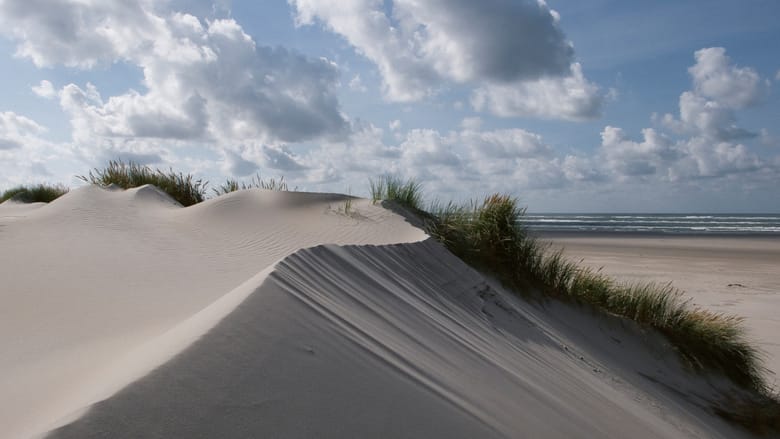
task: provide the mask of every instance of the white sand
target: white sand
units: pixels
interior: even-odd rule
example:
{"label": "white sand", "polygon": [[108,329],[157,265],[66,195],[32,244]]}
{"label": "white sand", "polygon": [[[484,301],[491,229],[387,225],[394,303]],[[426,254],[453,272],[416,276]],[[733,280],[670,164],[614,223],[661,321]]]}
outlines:
{"label": "white sand", "polygon": [[355,201],[352,215],[343,215],[344,196],[243,190],[184,210],[150,186],[130,191],[109,191],[87,186],[37,209],[0,204],[0,424],[5,438],[36,436],[55,428],[54,437],[736,437],[742,434],[709,413],[712,388],[701,379],[687,375],[660,339],[643,336],[628,323],[589,316],[563,305],[528,305],[492,285],[400,217],[365,200]]}

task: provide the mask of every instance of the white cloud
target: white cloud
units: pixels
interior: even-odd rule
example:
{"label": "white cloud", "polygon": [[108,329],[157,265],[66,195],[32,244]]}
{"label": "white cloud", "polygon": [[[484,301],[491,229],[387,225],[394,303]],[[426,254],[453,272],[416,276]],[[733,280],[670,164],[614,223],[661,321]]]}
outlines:
{"label": "white cloud", "polygon": [[405,140],[400,146],[402,153],[402,160],[411,167],[418,168],[441,165],[441,166],[458,167],[461,163],[461,159],[453,149],[452,143],[445,137],[442,136],[438,131],[429,129],[417,129],[409,131]]}
{"label": "white cloud", "polygon": [[759,170],[767,166],[757,155],[749,151],[745,145],[726,142],[720,142],[713,145],[709,140],[701,137],[694,137],[683,143],[682,148],[685,154],[681,160],[669,169],[669,180],[674,181],[681,179],[720,177]]}
{"label": "white cloud", "polygon": [[[553,150],[539,135],[520,129],[481,130],[475,123],[456,131],[443,132],[431,129],[411,129],[393,145],[383,144],[383,131],[369,123],[354,121],[350,141],[325,144],[300,158],[300,162],[308,167],[305,176],[311,182],[331,181],[331,177],[363,184],[366,175],[393,173],[415,178],[425,183],[427,192],[440,194],[462,192],[464,182],[470,181],[467,196],[480,196],[493,191],[514,191],[531,188],[558,187],[569,183],[563,171],[561,160],[557,159]],[[459,198],[464,193],[456,193]]]}
{"label": "white cloud", "polygon": [[250,175],[255,173],[259,170],[259,166],[254,161],[248,160],[243,158],[241,153],[228,150],[224,150],[223,154],[222,171],[228,175],[242,177]]}
{"label": "white cloud", "polygon": [[[771,162],[763,159],[739,141],[754,138],[758,135],[739,127],[736,122],[736,111],[760,102],[768,91],[766,84],[752,68],[732,66],[723,48],[708,48],[695,52],[696,64],[689,69],[693,84],[693,90],[682,92],[679,101],[679,119],[669,114],[660,117],[653,115],[654,120],[681,137],[674,140],[650,128],[643,130],[643,141],[637,142],[629,139],[620,128],[607,126],[602,133],[602,142],[599,153],[609,172],[620,180],[637,179],[655,179],[675,181],[722,177],[753,172],[757,174],[776,172]],[[767,131],[762,129],[762,138],[766,137]]]}
{"label": "white cloud", "polygon": [[461,122],[461,127],[465,130],[473,131],[477,131],[481,129],[483,120],[479,117],[466,117]]}
{"label": "white cloud", "polygon": [[476,108],[488,110],[503,116],[534,116],[580,120],[597,117],[603,100],[597,88],[583,77],[579,64],[573,64],[573,49],[558,25],[559,16],[542,1],[524,0],[510,2],[495,0],[476,2],[469,0],[395,0],[388,2],[372,0],[287,0],[295,9],[297,25],[310,25],[320,22],[327,29],[345,38],[356,50],[374,63],[381,74],[385,97],[392,101],[406,102],[419,100],[435,93],[444,81],[480,84],[473,100]]}
{"label": "white cloud", "polygon": [[741,68],[730,64],[730,60],[724,48],[715,47],[698,50],[695,54],[696,64],[688,70],[692,77],[695,90],[698,95],[712,100],[729,108],[743,108],[755,104],[765,97],[767,90],[767,83],[761,80],[758,74],[754,69],[745,67]]}
{"label": "white cloud", "polygon": [[4,112],[0,112],[0,151],[5,150],[19,149],[24,147],[30,143],[35,143],[39,142],[39,136],[46,132],[46,128],[28,118],[9,111]]}
{"label": "white cloud", "polygon": [[602,142],[597,159],[603,163],[603,169],[619,181],[684,181],[705,178],[711,178],[762,170],[770,166],[743,144],[713,140],[704,136],[696,136],[675,141],[649,128],[643,130],[643,140],[639,142],[628,139],[621,128],[607,126],[602,133]]}
{"label": "white cloud", "polygon": [[[338,68],[328,60],[312,59],[284,49],[258,46],[233,19],[218,19],[204,23],[192,15],[157,11],[152,1],[108,1],[86,0],[75,3],[63,0],[48,2],[46,7],[37,7],[35,2],[11,0],[0,3],[0,26],[18,42],[17,53],[42,66],[62,64],[82,68],[90,68],[98,64],[122,61],[138,66],[143,71],[143,92],[134,90],[104,99],[94,86],[67,85],[61,90],[60,103],[70,116],[76,142],[100,143],[91,139],[94,135],[121,138],[149,138],[234,143],[247,139],[258,139],[269,142],[293,142],[324,137],[343,137],[348,127],[337,98]],[[34,91],[52,97],[50,84],[41,83]]]}
{"label": "white cloud", "polygon": [[402,126],[402,122],[400,120],[396,119],[395,120],[391,120],[388,125],[389,127],[392,131],[396,131],[400,130]]}
{"label": "white cloud", "polygon": [[736,125],[735,111],[761,102],[768,92],[767,85],[752,68],[741,68],[731,65],[724,48],[706,48],[695,52],[696,63],[689,70],[693,84],[693,90],[682,92],[679,101],[679,120],[669,113],[660,118],[660,123],[678,133],[705,137],[713,141],[728,141],[753,137],[757,135]]}
{"label": "white cloud", "polygon": [[362,82],[361,76],[357,73],[350,81],[348,84],[349,88],[354,91],[363,93],[367,92],[367,88]]}
{"label": "white cloud", "polygon": [[31,119],[13,112],[0,112],[0,168],[4,170],[0,175],[0,188],[7,188],[13,185],[46,182],[69,182],[73,176],[72,172],[77,162],[69,145],[51,143],[44,138],[48,129]]}
{"label": "white cloud", "polygon": [[31,59],[39,68],[61,64],[71,67],[90,68],[102,62],[109,62],[155,45],[155,37],[159,35],[164,25],[159,18],[144,10],[152,5],[152,1],[97,0],[70,1],[57,0],[42,2],[19,0],[4,0],[0,6],[0,29],[18,40],[17,55]]}
{"label": "white cloud", "polygon": [[729,140],[754,137],[755,134],[736,126],[736,117],[733,110],[715,101],[709,100],[687,90],[679,98],[680,120],[667,113],[661,120],[661,123],[668,128],[680,134],[686,134],[701,135],[711,139],[720,140]]}
{"label": "white cloud", "polygon": [[606,169],[620,179],[634,177],[654,175],[663,170],[680,157],[680,153],[672,141],[651,128],[643,129],[643,142],[636,142],[627,138],[622,129],[616,127],[608,126],[601,132],[602,142],[600,152],[603,158]]}
{"label": "white cloud", "polygon": [[478,131],[466,129],[458,134],[457,141],[461,144],[466,145],[475,159],[486,157],[505,160],[525,158],[538,158],[551,157],[553,152],[551,148],[544,143],[540,135],[520,129],[510,129],[487,131]]}
{"label": "white cloud", "polygon": [[562,171],[567,180],[574,182],[582,182],[603,181],[607,180],[607,176],[605,172],[602,168],[602,163],[593,159],[589,158],[572,155],[567,155],[563,160],[561,164]]}
{"label": "white cloud", "polygon": [[536,117],[580,121],[598,118],[601,114],[604,98],[598,87],[584,78],[579,63],[573,63],[569,76],[545,78],[531,81],[503,84],[490,84],[482,86],[475,90],[471,99],[472,106],[478,111],[488,111],[501,117]]}
{"label": "white cloud", "polygon": [[47,80],[42,80],[38,86],[32,86],[31,89],[33,93],[42,98],[51,99],[57,96],[57,92],[51,82]]}
{"label": "white cloud", "polygon": [[263,159],[264,165],[269,168],[282,171],[293,172],[303,170],[307,168],[301,161],[301,160],[289,147],[283,146],[275,146],[263,145],[262,147]]}

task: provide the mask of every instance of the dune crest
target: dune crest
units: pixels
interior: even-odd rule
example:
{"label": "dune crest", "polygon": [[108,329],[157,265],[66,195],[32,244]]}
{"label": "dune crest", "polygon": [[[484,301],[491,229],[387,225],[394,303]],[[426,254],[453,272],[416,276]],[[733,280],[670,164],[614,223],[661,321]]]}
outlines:
{"label": "dune crest", "polygon": [[[16,203],[0,204],[0,348],[4,354],[0,358],[0,423],[9,437],[22,437],[41,432],[49,423],[80,408],[73,405],[94,403],[94,397],[128,382],[95,383],[95,377],[116,376],[115,360],[148,344],[292,252],[324,243],[353,244],[380,244],[420,240],[427,235],[406,223],[402,218],[365,200],[354,202],[349,216],[339,210],[346,196],[248,190],[230,194],[184,209],[153,187],[146,186],[125,191],[86,186],[65,195],[49,204],[24,208]],[[134,378],[139,371],[126,370],[125,379]]]}

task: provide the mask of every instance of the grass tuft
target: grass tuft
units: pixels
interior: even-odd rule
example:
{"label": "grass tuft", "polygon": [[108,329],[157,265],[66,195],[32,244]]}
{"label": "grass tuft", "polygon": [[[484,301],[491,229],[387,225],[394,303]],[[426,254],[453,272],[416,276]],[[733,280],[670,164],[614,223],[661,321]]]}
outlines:
{"label": "grass tuft", "polygon": [[282,191],[289,191],[288,186],[283,177],[278,180],[272,178],[269,180],[263,180],[258,173],[252,179],[250,182],[240,182],[234,179],[227,179],[225,183],[215,188],[212,188],[213,193],[218,196],[237,191],[256,188],[269,190]]}
{"label": "grass tuft", "polygon": [[195,180],[193,176],[189,174],[177,173],[172,170],[163,171],[132,162],[126,163],[120,160],[112,161],[103,170],[96,168],[86,176],[78,176],[82,181],[106,187],[113,184],[125,189],[134,188],[148,184],[153,185],[165,192],[182,205],[189,206],[203,202],[207,184],[201,180]]}
{"label": "grass tuft", "polygon": [[405,181],[397,177],[389,175],[385,175],[378,178],[369,180],[370,189],[372,201],[375,203],[381,200],[391,201],[414,211],[421,212],[423,200],[422,197],[422,187],[419,183],[412,179]]}
{"label": "grass tuft", "polygon": [[10,200],[23,203],[30,203],[41,202],[48,203],[67,193],[70,190],[66,187],[61,185],[54,185],[38,184],[27,186],[18,186],[4,191],[0,197],[0,203]]}

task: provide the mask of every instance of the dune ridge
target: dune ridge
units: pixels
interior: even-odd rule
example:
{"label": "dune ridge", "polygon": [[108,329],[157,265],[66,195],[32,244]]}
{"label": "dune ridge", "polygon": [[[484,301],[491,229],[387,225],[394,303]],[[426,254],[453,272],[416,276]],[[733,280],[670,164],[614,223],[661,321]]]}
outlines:
{"label": "dune ridge", "polygon": [[337,211],[347,197],[339,195],[271,192],[260,190],[240,191],[184,209],[156,188],[147,186],[125,191],[86,186],[69,193],[47,205],[21,206],[15,202],[0,204],[0,301],[0,346],[4,355],[0,359],[0,421],[9,437],[25,437],[35,434],[57,419],[94,402],[107,388],[94,382],[94,377],[122,375],[124,380],[103,383],[112,389],[127,383],[141,372],[115,368],[116,359],[148,344],[297,249],[327,242],[347,244],[391,243],[424,239],[426,235],[395,215],[367,201],[354,203],[353,217]]}

